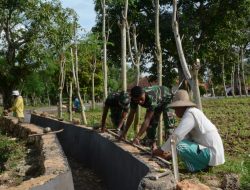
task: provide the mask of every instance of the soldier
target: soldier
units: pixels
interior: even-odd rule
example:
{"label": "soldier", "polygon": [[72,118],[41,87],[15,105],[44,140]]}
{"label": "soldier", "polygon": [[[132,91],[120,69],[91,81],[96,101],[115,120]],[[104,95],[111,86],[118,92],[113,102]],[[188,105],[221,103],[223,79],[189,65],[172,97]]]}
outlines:
{"label": "soldier", "polygon": [[172,100],[172,96],[168,88],[164,86],[157,86],[152,86],[143,89],[141,86],[136,86],[131,89],[131,99],[130,110],[127,121],[125,129],[120,138],[125,138],[126,134],[134,119],[135,114],[138,107],[138,104],[143,107],[147,109],[144,121],[139,131],[134,138],[133,143],[140,144],[140,138],[146,130],[147,132],[147,137],[150,141],[150,144],[152,149],[156,148],[156,131],[159,121],[161,113],[163,113],[164,124],[165,126],[165,131],[168,131],[169,127],[174,126],[174,119],[169,117],[168,112],[170,111],[167,106]]}
{"label": "soldier", "polygon": [[111,119],[113,124],[117,129],[119,132],[122,128],[123,129],[124,122],[129,109],[130,99],[128,93],[127,93],[123,91],[119,93],[113,93],[108,96],[105,102],[104,108],[103,111],[101,127],[102,132],[104,132],[106,128],[106,120],[108,112],[109,108],[110,109],[111,115]]}

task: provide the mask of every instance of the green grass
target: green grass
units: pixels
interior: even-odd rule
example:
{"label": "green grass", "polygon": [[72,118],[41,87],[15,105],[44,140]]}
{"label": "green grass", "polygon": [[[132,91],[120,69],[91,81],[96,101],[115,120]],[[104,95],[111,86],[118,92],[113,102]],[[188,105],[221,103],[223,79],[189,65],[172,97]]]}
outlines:
{"label": "green grass", "polygon": [[223,141],[225,152],[226,160],[225,164],[213,168],[210,172],[215,175],[221,176],[222,174],[229,173],[237,173],[240,177],[241,189],[245,189],[250,188],[250,139],[250,98],[235,98],[203,99],[203,110],[210,120],[215,124],[218,129]]}
{"label": "green grass", "polygon": [[0,169],[0,173],[6,170],[8,170],[12,169],[16,167],[19,161],[24,159],[26,154],[25,142],[23,141],[17,141],[12,139],[4,134],[0,131],[0,161],[1,165]]}

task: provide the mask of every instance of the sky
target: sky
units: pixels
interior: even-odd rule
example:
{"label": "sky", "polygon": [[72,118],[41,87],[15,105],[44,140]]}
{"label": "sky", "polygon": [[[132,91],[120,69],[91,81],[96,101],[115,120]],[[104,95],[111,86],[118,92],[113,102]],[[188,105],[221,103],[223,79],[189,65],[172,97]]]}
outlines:
{"label": "sky", "polygon": [[62,4],[62,5],[65,9],[66,7],[74,9],[77,13],[79,17],[79,22],[81,26],[85,29],[86,29],[86,33],[87,31],[88,33],[95,24],[95,22],[96,14],[94,8],[94,1],[92,0],[61,0]]}

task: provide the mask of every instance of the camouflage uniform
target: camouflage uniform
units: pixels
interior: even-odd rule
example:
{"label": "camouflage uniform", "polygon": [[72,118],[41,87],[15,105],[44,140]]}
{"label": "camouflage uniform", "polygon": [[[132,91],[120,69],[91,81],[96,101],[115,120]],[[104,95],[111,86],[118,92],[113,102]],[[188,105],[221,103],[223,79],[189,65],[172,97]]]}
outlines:
{"label": "camouflage uniform", "polygon": [[[171,101],[172,100],[172,96],[168,88],[164,86],[156,86],[158,85],[153,86],[144,88],[144,91],[146,94],[144,105],[140,105],[148,110],[146,111],[151,111],[155,112],[150,122],[150,125],[147,130],[147,138],[154,141],[156,136],[156,131],[159,121],[161,112],[162,114],[163,112],[163,117],[165,129],[166,132],[168,132],[169,128],[174,125],[175,120],[169,116],[168,117],[168,112],[170,112],[170,110],[167,106]],[[138,108],[138,104],[132,100],[130,105],[132,110],[133,109],[137,109]]]}
{"label": "camouflage uniform", "polygon": [[[111,120],[114,126],[117,128],[121,119],[122,119],[122,113],[124,112],[128,112],[129,108],[124,108],[119,104],[120,94],[121,93],[112,93],[110,94],[109,94],[105,102],[105,106],[106,106],[111,109],[110,110],[111,114],[110,113]],[[122,128],[124,127],[123,125]]]}

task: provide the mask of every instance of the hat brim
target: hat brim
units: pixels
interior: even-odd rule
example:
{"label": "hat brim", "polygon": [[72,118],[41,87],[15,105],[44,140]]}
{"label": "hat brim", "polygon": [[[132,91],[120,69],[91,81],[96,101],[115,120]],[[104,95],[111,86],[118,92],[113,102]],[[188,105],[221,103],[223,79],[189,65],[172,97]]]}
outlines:
{"label": "hat brim", "polygon": [[181,107],[196,107],[196,104],[192,103],[194,102],[188,101],[183,101],[180,100],[178,101],[173,102],[167,106],[170,108]]}

